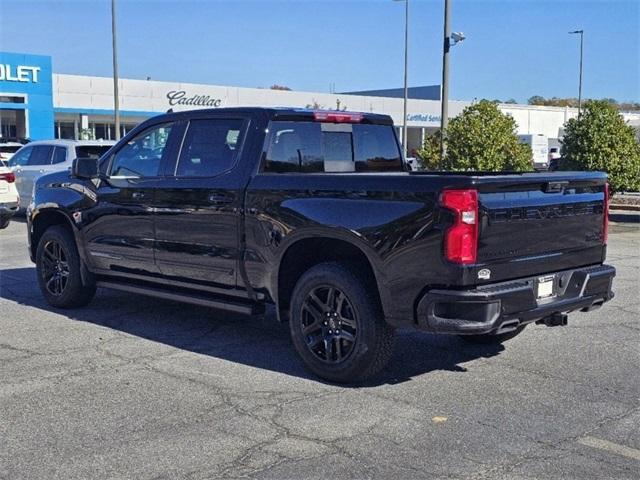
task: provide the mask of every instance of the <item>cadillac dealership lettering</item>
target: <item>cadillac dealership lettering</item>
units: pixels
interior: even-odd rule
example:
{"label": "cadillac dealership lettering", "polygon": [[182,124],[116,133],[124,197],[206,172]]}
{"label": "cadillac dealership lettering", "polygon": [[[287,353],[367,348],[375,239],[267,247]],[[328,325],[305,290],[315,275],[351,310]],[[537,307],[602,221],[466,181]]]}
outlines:
{"label": "cadillac dealership lettering", "polygon": [[41,69],[40,67],[19,65],[17,66],[13,66],[9,64],[0,64],[0,81],[27,82],[38,83],[38,74]]}
{"label": "cadillac dealership lettering", "polygon": [[217,98],[213,98],[207,95],[197,95],[187,96],[186,91],[171,91],[166,94],[170,106],[182,105],[189,106],[216,107],[220,107],[223,99]]}

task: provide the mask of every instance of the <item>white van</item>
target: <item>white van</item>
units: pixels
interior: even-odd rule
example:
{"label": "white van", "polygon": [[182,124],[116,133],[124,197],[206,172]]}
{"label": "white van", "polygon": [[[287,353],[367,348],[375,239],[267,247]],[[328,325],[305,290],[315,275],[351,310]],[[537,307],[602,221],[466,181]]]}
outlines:
{"label": "white van", "polygon": [[549,155],[548,138],[544,134],[522,134],[524,135],[517,135],[521,143],[528,144],[531,148],[533,154],[532,163],[535,170],[547,170],[549,167],[549,162],[548,153]]}

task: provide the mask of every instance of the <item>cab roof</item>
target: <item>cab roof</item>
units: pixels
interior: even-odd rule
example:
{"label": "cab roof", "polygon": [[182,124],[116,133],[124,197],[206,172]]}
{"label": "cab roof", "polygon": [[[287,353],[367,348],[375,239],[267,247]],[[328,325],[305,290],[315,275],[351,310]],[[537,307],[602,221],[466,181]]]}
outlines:
{"label": "cab roof", "polygon": [[267,116],[270,120],[311,121],[317,121],[332,122],[332,119],[339,123],[362,123],[388,125],[393,125],[393,120],[389,115],[377,114],[369,112],[344,111],[332,110],[320,110],[303,108],[285,107],[224,107],[220,108],[201,109],[172,112],[171,111],[153,118],[156,120],[161,120],[165,118],[168,120],[187,119],[194,116],[198,116],[210,114],[214,115],[218,115],[227,113],[232,114],[245,114],[259,116]]}

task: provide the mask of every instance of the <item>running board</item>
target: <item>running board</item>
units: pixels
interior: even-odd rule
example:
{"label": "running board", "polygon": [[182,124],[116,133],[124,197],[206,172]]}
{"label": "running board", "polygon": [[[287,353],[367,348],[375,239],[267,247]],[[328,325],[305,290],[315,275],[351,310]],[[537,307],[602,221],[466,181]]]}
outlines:
{"label": "running board", "polygon": [[175,301],[208,307],[248,315],[256,315],[264,313],[264,309],[263,305],[250,303],[234,302],[229,300],[219,299],[213,299],[195,294],[170,292],[162,289],[126,283],[119,283],[107,281],[97,281],[97,287],[128,292],[138,294]]}

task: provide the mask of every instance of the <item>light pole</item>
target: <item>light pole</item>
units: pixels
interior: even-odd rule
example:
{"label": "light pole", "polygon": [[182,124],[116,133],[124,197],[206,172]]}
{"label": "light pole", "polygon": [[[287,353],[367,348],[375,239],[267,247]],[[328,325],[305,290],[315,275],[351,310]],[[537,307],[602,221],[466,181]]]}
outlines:
{"label": "light pole", "polygon": [[578,107],[578,114],[580,117],[581,109],[582,87],[583,61],[583,42],[584,32],[581,28],[581,30],[577,30],[569,32],[569,34],[580,34],[580,53],[579,76],[579,86]]}
{"label": "light pole", "polygon": [[465,35],[460,32],[451,33],[449,11],[450,13],[450,0],[445,0],[444,19],[444,32],[443,55],[442,81],[441,94],[441,132],[440,155],[440,161],[444,161],[445,147],[445,133],[448,123],[448,101],[449,79],[449,51],[451,47],[465,40]]}
{"label": "light pole", "polygon": [[116,11],[115,0],[111,0],[112,26],[112,45],[113,67],[114,97],[115,134],[115,140],[120,140],[120,126],[119,103],[118,76],[117,47],[116,24]]}
{"label": "light pole", "polygon": [[409,16],[409,0],[393,0],[396,1],[405,1],[405,27],[404,50],[404,84],[403,107],[403,131],[402,138],[404,159],[407,159],[407,112],[408,90],[408,38]]}

